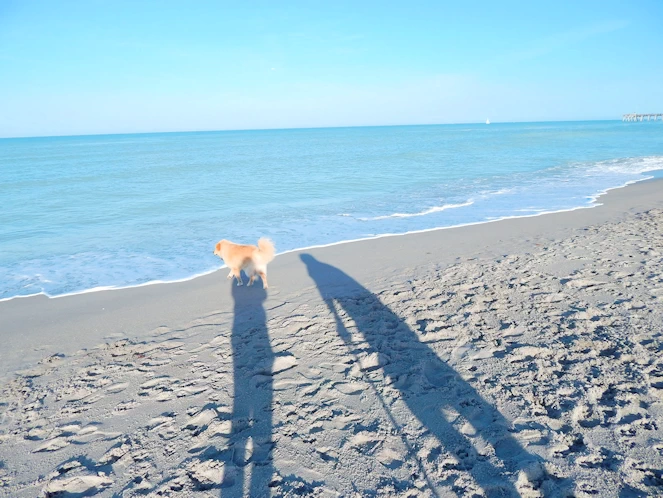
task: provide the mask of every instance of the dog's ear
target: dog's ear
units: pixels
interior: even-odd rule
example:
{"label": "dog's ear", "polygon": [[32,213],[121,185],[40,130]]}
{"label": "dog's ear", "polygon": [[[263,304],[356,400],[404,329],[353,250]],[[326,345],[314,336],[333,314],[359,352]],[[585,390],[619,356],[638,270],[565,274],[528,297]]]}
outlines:
{"label": "dog's ear", "polygon": [[220,252],[221,248],[221,242],[217,242],[216,247],[215,245],[215,250],[218,252]]}

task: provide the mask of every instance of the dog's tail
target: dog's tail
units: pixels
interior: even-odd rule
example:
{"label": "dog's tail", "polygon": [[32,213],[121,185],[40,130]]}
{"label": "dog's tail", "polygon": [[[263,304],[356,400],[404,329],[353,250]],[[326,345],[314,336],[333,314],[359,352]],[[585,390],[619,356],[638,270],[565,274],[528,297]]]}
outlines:
{"label": "dog's tail", "polygon": [[258,241],[258,245],[260,258],[264,264],[266,264],[273,260],[275,256],[275,249],[274,245],[270,239],[266,238],[260,238]]}

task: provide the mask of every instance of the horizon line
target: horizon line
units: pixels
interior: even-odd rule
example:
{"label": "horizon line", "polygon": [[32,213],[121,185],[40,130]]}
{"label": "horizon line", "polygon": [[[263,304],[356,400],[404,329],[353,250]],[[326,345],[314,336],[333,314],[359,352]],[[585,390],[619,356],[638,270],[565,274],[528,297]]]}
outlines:
{"label": "horizon line", "polygon": [[[175,134],[180,133],[211,133],[232,132],[255,131],[276,131],[330,129],[357,128],[405,127],[412,126],[446,126],[469,125],[486,125],[485,121],[477,122],[437,123],[399,124],[367,125],[311,126],[290,127],[276,128],[243,128],[182,130],[158,131],[120,132],[77,134],[47,135],[28,135],[6,136],[0,137],[0,140],[26,139],[41,138],[63,138],[88,137],[134,135]],[[490,125],[511,124],[563,123],[568,122],[607,121],[622,121],[621,117],[611,119],[570,119],[522,121],[490,121]]]}

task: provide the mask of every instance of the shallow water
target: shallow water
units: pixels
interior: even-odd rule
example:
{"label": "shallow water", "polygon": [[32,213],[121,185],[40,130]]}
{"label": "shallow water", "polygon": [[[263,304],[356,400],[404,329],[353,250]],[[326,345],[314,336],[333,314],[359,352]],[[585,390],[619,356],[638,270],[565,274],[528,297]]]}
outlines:
{"label": "shallow water", "polygon": [[609,121],[591,122],[416,126],[179,133],[11,139],[0,139],[0,284],[0,299],[43,292],[53,296],[108,286],[130,286],[158,280],[167,281],[187,278],[219,268],[221,262],[211,254],[215,242],[222,238],[252,244],[261,236],[270,236],[281,251],[391,233],[401,233],[590,206],[599,192],[651,177],[653,172],[663,169],[663,122],[629,123]]}

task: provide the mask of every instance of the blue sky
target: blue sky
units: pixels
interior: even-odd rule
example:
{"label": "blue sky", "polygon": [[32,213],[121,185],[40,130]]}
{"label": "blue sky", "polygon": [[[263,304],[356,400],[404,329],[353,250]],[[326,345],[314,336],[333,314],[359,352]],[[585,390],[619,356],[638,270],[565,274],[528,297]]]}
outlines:
{"label": "blue sky", "polygon": [[191,2],[98,0],[62,1],[0,0],[0,137],[167,131],[479,122],[599,119],[615,119],[628,112],[663,112],[663,1],[502,1],[314,2]]}

